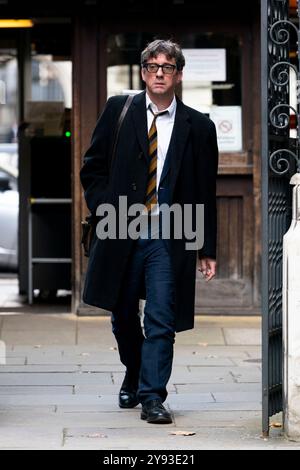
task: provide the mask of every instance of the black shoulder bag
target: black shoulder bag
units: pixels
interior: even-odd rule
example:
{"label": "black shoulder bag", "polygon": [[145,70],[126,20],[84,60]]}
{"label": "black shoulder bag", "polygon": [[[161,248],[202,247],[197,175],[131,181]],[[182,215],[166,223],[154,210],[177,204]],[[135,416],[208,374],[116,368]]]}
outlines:
{"label": "black shoulder bag", "polygon": [[[81,221],[82,227],[82,234],[81,243],[83,247],[85,256],[89,258],[91,245],[95,233],[96,225],[95,217],[91,214],[86,217],[85,221]],[[117,146],[118,139],[121,127],[128,110],[134,97],[135,96],[129,95],[127,99],[120,115],[118,121],[114,134],[113,144],[111,156],[110,169],[111,173],[113,162],[115,158]]]}

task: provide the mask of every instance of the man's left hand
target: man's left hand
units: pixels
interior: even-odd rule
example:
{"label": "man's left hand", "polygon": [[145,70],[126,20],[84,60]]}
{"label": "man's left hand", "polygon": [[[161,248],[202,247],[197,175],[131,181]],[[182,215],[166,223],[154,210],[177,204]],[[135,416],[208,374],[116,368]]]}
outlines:
{"label": "man's left hand", "polygon": [[216,260],[208,258],[201,258],[198,263],[198,270],[202,273],[208,283],[210,281],[216,276],[216,269],[217,265]]}

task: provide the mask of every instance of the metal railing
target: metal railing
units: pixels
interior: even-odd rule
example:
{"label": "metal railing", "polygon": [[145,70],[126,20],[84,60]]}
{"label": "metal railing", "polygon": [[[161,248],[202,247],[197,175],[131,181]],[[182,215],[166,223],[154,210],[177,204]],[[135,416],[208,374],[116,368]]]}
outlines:
{"label": "metal railing", "polygon": [[[298,21],[292,21],[289,17],[289,0],[261,0],[261,29],[262,47],[261,51],[262,117],[262,231],[263,235],[262,268],[263,351],[263,433],[266,437],[269,433],[269,418],[275,414],[283,410],[283,389],[282,316],[282,282],[283,236],[287,232],[291,219],[291,189],[289,184],[291,175],[300,170],[300,164],[299,141],[300,137],[299,118],[300,114],[299,99],[298,98],[296,108],[290,105],[290,95],[294,92],[299,97],[300,72],[300,35]],[[295,115],[297,126],[297,139],[290,139],[291,114]],[[291,71],[295,73],[297,78],[297,90],[291,90]],[[293,44],[296,49],[297,62],[293,64],[290,59],[290,50]]]}

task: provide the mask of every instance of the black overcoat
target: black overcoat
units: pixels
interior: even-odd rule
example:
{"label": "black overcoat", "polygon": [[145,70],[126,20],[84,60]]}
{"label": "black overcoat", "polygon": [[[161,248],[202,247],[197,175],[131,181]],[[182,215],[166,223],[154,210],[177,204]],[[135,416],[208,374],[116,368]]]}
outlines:
{"label": "black overcoat", "polygon": [[[126,100],[126,96],[117,96],[109,99],[104,110],[97,123],[92,137],[91,144],[84,157],[84,162],[80,175],[86,202],[91,213],[95,215],[98,205],[105,202],[117,205],[120,196],[128,196],[128,206],[135,203],[145,203],[148,171],[148,148],[146,102],[145,91],[135,96],[123,123],[119,136],[116,154],[111,173],[109,169],[115,129],[121,111]],[[200,112],[186,106],[177,98],[177,107],[174,126],[169,148],[169,191],[171,204],[204,204],[205,226],[204,246],[198,253],[198,257],[204,256],[216,258],[216,181],[218,161],[218,151],[215,126],[213,122]],[[128,260],[135,242],[129,238],[100,240],[95,236],[90,253],[83,294],[83,301],[90,305],[113,311],[119,295]],[[193,329],[194,319],[195,286],[197,251],[186,251],[185,239],[179,240],[171,239],[169,246],[175,281],[176,332]],[[141,298],[145,298],[145,283],[141,279]]]}

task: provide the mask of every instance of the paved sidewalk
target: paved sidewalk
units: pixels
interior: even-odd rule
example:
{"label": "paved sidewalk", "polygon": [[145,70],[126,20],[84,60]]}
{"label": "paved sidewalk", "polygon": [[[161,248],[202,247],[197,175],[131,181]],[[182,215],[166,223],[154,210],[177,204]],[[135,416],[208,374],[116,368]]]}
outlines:
{"label": "paved sidewalk", "polygon": [[[260,320],[256,318],[216,317],[197,317],[195,330],[178,334],[176,343],[174,368],[170,383],[167,404],[175,419],[173,425],[152,425],[140,420],[140,406],[132,410],[120,410],[117,405],[117,394],[124,375],[124,368],[120,365],[114,339],[110,329],[110,319],[103,317],[79,318],[71,314],[25,314],[0,315],[0,339],[6,343],[6,365],[0,365],[0,449],[211,449],[300,448],[300,444],[290,443],[281,438],[281,428],[273,427],[270,440],[261,439],[261,385]],[[179,431],[194,432],[193,436],[171,435]],[[280,417],[275,417],[274,422],[280,421]]]}

